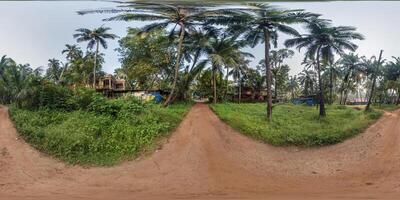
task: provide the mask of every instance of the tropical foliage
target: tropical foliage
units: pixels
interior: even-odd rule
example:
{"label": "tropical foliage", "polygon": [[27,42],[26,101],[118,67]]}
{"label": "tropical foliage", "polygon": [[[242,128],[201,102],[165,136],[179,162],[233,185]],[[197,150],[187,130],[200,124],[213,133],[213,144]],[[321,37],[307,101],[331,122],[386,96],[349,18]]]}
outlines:
{"label": "tropical foliage", "polygon": [[[78,14],[105,13],[114,15],[103,21],[142,21],[145,25],[139,28],[129,28],[126,35],[120,38],[118,51],[122,67],[115,69],[115,77],[126,79],[128,86],[127,90],[159,90],[167,92],[163,104],[166,108],[150,103],[145,103],[128,95],[122,98],[108,99],[96,92],[96,84],[103,74],[104,55],[99,49],[108,47],[107,42],[118,38],[109,28],[102,26],[94,29],[80,28],[73,36],[78,43],[86,42],[84,49],[75,44],[66,44],[60,55],[66,56],[63,60],[49,59],[46,67],[31,67],[27,64],[19,64],[10,58],[3,56],[0,61],[0,103],[10,105],[13,118],[22,135],[39,149],[72,163],[108,165],[139,154],[145,149],[152,146],[157,138],[176,126],[191,105],[177,103],[194,99],[210,101],[215,112],[234,127],[261,140],[277,145],[300,145],[313,146],[339,142],[359,132],[380,115],[373,108],[378,108],[394,110],[400,102],[400,57],[385,59],[382,50],[378,56],[367,57],[357,54],[357,41],[365,38],[352,26],[334,26],[330,20],[321,19],[320,15],[299,9],[291,10],[260,3],[250,3],[235,7],[222,8],[215,5],[195,5],[180,3],[158,3],[118,2],[117,8],[80,11]],[[291,105],[287,103],[310,98],[319,107],[319,116],[311,107]],[[261,48],[264,54],[262,59],[257,60],[247,51],[251,48]],[[289,61],[294,55],[304,53],[301,66],[292,66]],[[349,104],[366,104],[366,112],[345,107]],[[229,102],[247,102],[265,101],[267,105],[257,104],[234,104]],[[305,67],[302,71],[295,75],[290,70],[295,67]],[[285,42],[278,39],[282,33],[289,37]],[[283,43],[285,48],[277,48],[279,43]]]}

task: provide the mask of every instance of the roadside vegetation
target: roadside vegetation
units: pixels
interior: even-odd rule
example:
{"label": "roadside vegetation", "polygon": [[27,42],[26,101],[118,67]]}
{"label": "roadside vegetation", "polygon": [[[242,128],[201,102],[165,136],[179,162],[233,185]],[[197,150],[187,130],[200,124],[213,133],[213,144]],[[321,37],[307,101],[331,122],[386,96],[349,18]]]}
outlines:
{"label": "roadside vegetation", "polygon": [[235,129],[247,135],[259,140],[278,146],[286,146],[290,145],[303,146],[320,146],[338,143],[359,133],[380,117],[382,113],[378,111],[366,111],[338,105],[327,106],[327,117],[321,119],[315,114],[316,107],[311,107],[304,105],[278,104],[274,108],[274,118],[270,123],[266,123],[266,118],[264,114],[266,107],[265,103],[244,103],[240,104],[230,103],[214,104],[211,107],[217,115]]}
{"label": "roadside vegetation", "polygon": [[[132,159],[146,150],[156,148],[156,140],[162,136],[166,136],[173,128],[177,126],[192,104],[174,104],[166,109],[152,103],[143,103],[131,97],[108,100],[99,94],[87,89],[81,89],[69,93],[70,89],[60,88],[53,88],[52,93],[42,92],[40,99],[41,107],[36,109],[19,108],[15,106],[11,106],[10,110],[17,129],[24,138],[35,147],[40,150],[72,164],[91,165],[111,165],[126,159]],[[62,96],[59,93],[68,93]],[[55,92],[58,95],[52,96]]]}
{"label": "roadside vegetation", "polygon": [[[0,104],[11,105],[11,114],[20,133],[34,146],[67,162],[92,165],[109,165],[135,156],[154,145],[157,138],[164,135],[179,123],[191,104],[178,102],[189,102],[193,99],[208,99],[215,112],[232,126],[244,133],[261,140],[276,145],[316,146],[337,143],[358,133],[381,115],[372,108],[396,109],[400,103],[400,57],[385,58],[385,54],[377,49],[378,56],[367,57],[357,54],[357,42],[365,37],[353,26],[337,26],[331,21],[319,14],[297,9],[292,10],[261,3],[250,3],[235,7],[225,8],[211,3],[191,5],[174,2],[164,4],[132,2],[118,2],[116,8],[78,11],[80,15],[93,14],[113,14],[106,21],[144,22],[144,26],[139,28],[129,28],[125,36],[114,35],[111,29],[104,26],[92,29],[82,28],[76,30],[76,44],[66,44],[61,53],[65,56],[64,61],[53,58],[48,60],[47,68],[20,64],[5,55],[0,60]],[[161,105],[140,101],[128,95],[114,99],[108,99],[96,92],[96,83],[107,74],[103,71],[105,55],[99,51],[108,47],[107,42],[117,39],[120,46],[118,50],[122,67],[115,69],[113,78],[126,80],[126,91],[162,91],[166,94]],[[299,52],[305,60],[300,64],[303,69],[299,74],[290,75],[291,68],[300,66],[290,66],[287,61]],[[265,55],[253,65],[255,57],[245,50],[262,47]],[[297,102],[319,104],[318,109],[301,105],[288,105]],[[346,105],[364,105],[363,110],[351,109]],[[290,36],[286,41],[278,40],[280,33]],[[263,104],[249,104],[245,102],[266,102]],[[87,42],[83,48],[78,45]],[[280,42],[283,48],[277,48]],[[299,24],[304,28],[298,30]]]}

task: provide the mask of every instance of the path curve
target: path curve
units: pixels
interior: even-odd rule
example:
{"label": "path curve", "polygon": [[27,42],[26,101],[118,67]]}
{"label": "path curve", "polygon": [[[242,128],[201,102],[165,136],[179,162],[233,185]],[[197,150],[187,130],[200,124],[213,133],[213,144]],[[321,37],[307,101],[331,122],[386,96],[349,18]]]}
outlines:
{"label": "path curve", "polygon": [[399,199],[400,192],[400,110],[392,113],[387,113],[377,122],[360,135],[339,144],[321,148],[304,149],[293,147],[287,148],[275,147],[255,141],[238,133],[221,121],[217,117],[205,104],[197,104],[191,110],[163,147],[149,156],[138,160],[126,162],[114,167],[104,168],[85,168],[67,165],[39,153],[18,137],[6,108],[0,108],[0,199],[15,200],[19,199],[46,200],[59,200],[80,199],[84,200],[167,199],[325,199]]}

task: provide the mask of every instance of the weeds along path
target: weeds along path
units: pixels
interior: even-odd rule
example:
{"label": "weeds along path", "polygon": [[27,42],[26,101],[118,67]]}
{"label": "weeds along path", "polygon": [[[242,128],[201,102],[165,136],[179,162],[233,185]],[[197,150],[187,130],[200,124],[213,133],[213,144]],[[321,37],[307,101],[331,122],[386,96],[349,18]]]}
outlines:
{"label": "weeds along path", "polygon": [[397,199],[400,195],[400,110],[392,113],[387,113],[375,124],[358,136],[339,144],[321,148],[304,149],[292,147],[288,148],[278,147],[260,143],[241,135],[219,120],[215,114],[205,104],[197,104],[192,109],[163,148],[146,157],[109,168],[86,168],[66,165],[40,153],[18,138],[6,108],[0,108],[0,199],[14,200],[21,199],[44,200],[62,200],[77,199],[92,200],[147,199],[320,199]]}

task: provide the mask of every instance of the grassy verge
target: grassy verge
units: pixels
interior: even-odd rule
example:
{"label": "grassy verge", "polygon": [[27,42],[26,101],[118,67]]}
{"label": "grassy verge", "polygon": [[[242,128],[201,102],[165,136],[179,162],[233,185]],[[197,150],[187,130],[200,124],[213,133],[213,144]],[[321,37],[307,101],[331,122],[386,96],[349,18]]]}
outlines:
{"label": "grassy verge", "polygon": [[400,105],[388,104],[382,104],[380,105],[374,105],[373,108],[387,111],[394,111],[398,109],[400,109]]}
{"label": "grassy verge", "polygon": [[69,112],[65,111],[50,109],[41,109],[35,110],[21,109],[14,107],[10,108],[12,118],[20,134],[30,143],[35,147],[40,150],[54,156],[71,164],[92,165],[112,165],[126,159],[134,158],[146,149],[152,148],[158,138],[165,136],[180,123],[192,104],[173,104],[167,108],[152,104],[128,104],[129,107],[111,115],[106,112],[102,113],[79,110]]}
{"label": "grassy verge", "polygon": [[309,146],[319,146],[338,143],[359,133],[381,116],[381,112],[375,111],[366,112],[342,106],[327,106],[327,117],[323,119],[319,119],[318,112],[315,107],[289,105],[289,104],[278,105],[274,107],[273,114],[273,121],[268,123],[265,116],[266,108],[265,104],[260,103],[254,104],[243,104],[223,103],[210,106],[218,116],[234,128],[247,135],[260,140],[277,146],[286,145]]}

